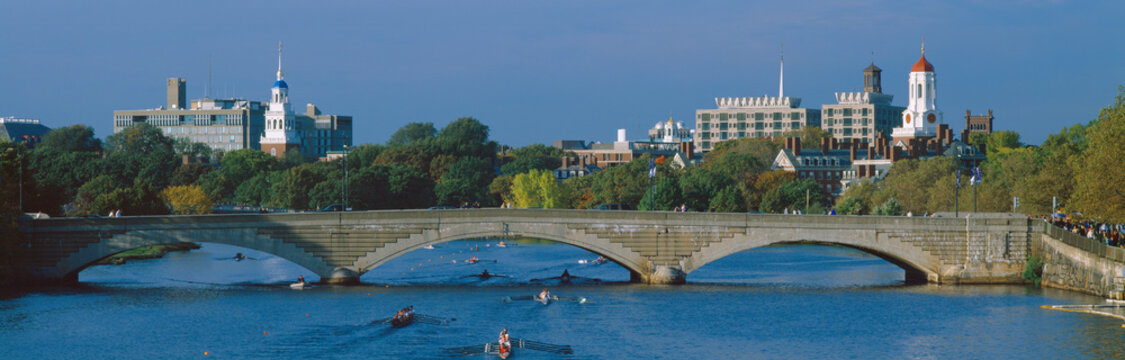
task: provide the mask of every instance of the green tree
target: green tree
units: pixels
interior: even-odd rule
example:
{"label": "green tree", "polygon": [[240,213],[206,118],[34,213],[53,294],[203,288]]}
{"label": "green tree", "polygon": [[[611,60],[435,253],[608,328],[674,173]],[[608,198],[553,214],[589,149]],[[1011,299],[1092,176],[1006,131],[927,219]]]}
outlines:
{"label": "green tree", "polygon": [[513,149],[510,153],[514,160],[501,166],[501,172],[506,175],[512,175],[524,173],[534,169],[552,171],[562,166],[561,158],[566,153],[558,148],[541,144],[533,144],[524,147]]}
{"label": "green tree", "polygon": [[587,207],[595,207],[604,203],[626,203],[636,207],[648,189],[649,184],[648,171],[648,155],[644,155],[627,163],[610,167],[587,177],[592,177],[592,183],[589,190],[592,201],[586,202]]}
{"label": "green tree", "polygon": [[882,204],[878,206],[874,209],[874,214],[882,216],[900,216],[904,213],[901,205],[896,199],[892,197]]}
{"label": "green tree", "polygon": [[686,170],[679,179],[680,191],[683,201],[689,209],[696,210],[711,209],[711,199],[723,189],[733,184],[729,178],[716,171],[706,167],[693,167]]}
{"label": "green tree", "polygon": [[124,184],[146,184],[156,189],[161,189],[169,184],[169,176],[181,162],[175,155],[172,139],[164,135],[160,129],[147,123],[139,123],[123,130],[107,138],[107,155],[105,161],[105,173],[115,176],[116,180]]}
{"label": "green tree", "polygon": [[1091,125],[1087,134],[1089,140],[1088,147],[1080,158],[1076,167],[1075,189],[1071,208],[1081,209],[1090,217],[1118,223],[1125,222],[1125,190],[1122,186],[1125,182],[1125,166],[1121,166],[1125,155],[1125,147],[1121,146],[1125,138],[1125,87],[1119,87],[1114,104],[1101,110],[1096,121]]}
{"label": "green tree", "polygon": [[436,137],[437,131],[432,122],[421,123],[414,122],[407,124],[395,132],[390,138],[387,143],[388,146],[405,146],[413,144],[417,142],[430,140]]}
{"label": "green tree", "polygon": [[347,160],[349,171],[357,171],[364,167],[373,165],[378,157],[385,149],[385,147],[381,145],[375,145],[365,144],[350,148],[347,155],[348,159]]}
{"label": "green tree", "polygon": [[[821,185],[814,180],[810,179],[788,181],[767,191],[763,196],[760,208],[762,212],[781,213],[786,209],[790,210],[803,209],[807,213],[817,209],[822,209],[827,197]],[[812,204],[817,204],[816,208],[811,207]],[[806,200],[810,206],[806,207]]]}
{"label": "green tree", "polygon": [[92,128],[82,125],[73,125],[52,130],[45,135],[42,142],[36,145],[24,163],[25,175],[32,175],[31,181],[25,182],[25,205],[28,211],[41,211],[54,216],[63,215],[63,205],[72,201],[77,194],[78,188],[103,172],[102,143],[95,136]]}
{"label": "green tree", "polygon": [[280,181],[284,174],[283,172],[272,172],[259,174],[248,180],[239,184],[234,193],[234,199],[236,203],[254,206],[261,206],[270,201],[271,197],[272,184]]}
{"label": "green tree", "polygon": [[324,173],[315,169],[315,164],[304,164],[284,171],[284,175],[278,183],[274,183],[272,187],[270,206],[295,209],[307,210],[312,209],[313,204],[310,203],[312,190],[318,184],[326,179]]}
{"label": "green tree", "polygon": [[867,206],[861,198],[857,197],[850,197],[846,198],[842,198],[835,207],[835,209],[839,215],[859,215],[868,211]]}
{"label": "green tree", "polygon": [[709,210],[717,212],[745,212],[745,198],[737,186],[726,186],[711,198]]}
{"label": "green tree", "polygon": [[[471,203],[490,200],[488,193],[488,187],[495,175],[492,165],[487,159],[476,157],[463,157],[453,164],[437,183],[434,190],[438,203],[444,205],[459,205],[463,203]],[[485,203],[484,206],[494,205]]]}
{"label": "green tree", "polygon": [[658,210],[667,211],[675,209],[685,203],[681,194],[681,188],[679,176],[672,175],[670,176],[662,176],[657,178],[654,185],[645,195],[638,206],[638,210]]}
{"label": "green tree", "polygon": [[116,205],[120,205],[120,202],[111,204],[105,204],[105,201],[96,205],[95,203],[98,197],[113,192],[122,186],[110,175],[100,175],[83,184],[77,191],[75,202],[75,211],[70,215],[89,214],[108,214],[109,211],[119,209],[119,207],[110,210],[106,208]]}
{"label": "green tree", "polygon": [[194,184],[204,175],[215,170],[215,168],[209,165],[197,164],[182,164],[176,168],[176,169],[171,175],[169,183],[170,186],[181,186]]}
{"label": "green tree", "polygon": [[463,117],[445,126],[437,135],[436,140],[441,153],[461,157],[494,158],[496,153],[497,144],[489,139],[489,128],[472,117]]}

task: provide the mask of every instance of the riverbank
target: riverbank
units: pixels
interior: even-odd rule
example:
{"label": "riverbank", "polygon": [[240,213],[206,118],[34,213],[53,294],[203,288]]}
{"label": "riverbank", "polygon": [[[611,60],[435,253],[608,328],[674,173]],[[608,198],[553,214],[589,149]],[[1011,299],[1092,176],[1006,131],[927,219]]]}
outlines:
{"label": "riverbank", "polygon": [[180,251],[188,251],[201,248],[199,244],[187,242],[181,243],[157,245],[150,245],[122,252],[106,258],[96,263],[98,265],[120,265],[125,263],[130,260],[137,260],[161,258],[169,252]]}

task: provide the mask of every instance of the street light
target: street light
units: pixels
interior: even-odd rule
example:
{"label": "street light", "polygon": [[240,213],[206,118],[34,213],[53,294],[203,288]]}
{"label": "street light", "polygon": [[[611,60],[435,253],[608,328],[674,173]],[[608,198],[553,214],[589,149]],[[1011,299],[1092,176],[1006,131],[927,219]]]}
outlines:
{"label": "street light", "polygon": [[343,201],[343,209],[344,211],[348,210],[348,171],[347,160],[349,149],[349,145],[343,145],[344,153],[344,159],[343,163],[344,169],[343,194],[342,193]]}

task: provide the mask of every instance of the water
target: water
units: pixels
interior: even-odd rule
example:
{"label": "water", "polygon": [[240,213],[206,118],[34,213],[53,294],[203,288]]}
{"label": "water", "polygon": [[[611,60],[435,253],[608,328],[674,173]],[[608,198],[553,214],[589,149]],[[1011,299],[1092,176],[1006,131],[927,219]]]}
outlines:
{"label": "water", "polygon": [[[578,264],[597,256],[572,246],[544,243],[524,243],[500,249],[494,241],[459,241],[409,253],[364,275],[364,286],[292,290],[287,286],[298,274],[314,280],[316,276],[285,260],[255,251],[206,243],[200,250],[117,266],[96,266],[82,272],[77,286],[0,293],[0,359],[66,359],[87,358],[144,359],[163,358],[446,358],[443,348],[492,342],[501,328],[508,327],[513,337],[574,346],[575,354],[569,356],[517,350],[516,359],[582,358],[629,359],[666,358],[864,358],[1125,358],[1125,331],[1117,319],[1040,309],[1041,304],[1101,304],[1101,299],[1069,292],[1013,286],[902,286],[903,270],[857,250],[817,246],[775,246],[734,254],[693,272],[684,286],[651,286],[627,284],[628,272],[613,264]],[[529,283],[530,279],[557,276],[564,269],[577,276],[596,278],[565,286],[547,282],[555,295],[587,298],[594,303],[558,302],[546,306],[530,301],[501,302],[502,297],[532,295],[543,287],[542,282]],[[407,305],[414,305],[417,313],[458,319],[445,326],[417,324],[401,329],[372,323]],[[513,277],[484,280],[464,276],[484,270]],[[498,263],[466,264],[462,261],[473,255]],[[228,258],[239,251],[254,259],[235,261]],[[494,359],[492,355],[475,355],[469,359]]]}

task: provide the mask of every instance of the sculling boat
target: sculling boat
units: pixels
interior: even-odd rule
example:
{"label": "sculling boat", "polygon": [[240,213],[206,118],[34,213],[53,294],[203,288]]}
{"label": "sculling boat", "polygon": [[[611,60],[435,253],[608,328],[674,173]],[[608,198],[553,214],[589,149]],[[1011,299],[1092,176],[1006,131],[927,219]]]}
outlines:
{"label": "sculling boat", "polygon": [[290,284],[291,289],[304,289],[310,287],[312,287],[307,283],[309,282],[301,281]]}
{"label": "sculling boat", "polygon": [[509,359],[513,354],[513,349],[517,348],[540,351],[562,355],[573,354],[573,349],[568,345],[558,345],[516,338],[510,338],[510,347],[507,346],[501,347],[499,343],[489,343],[452,348],[446,348],[445,353],[450,356],[469,356],[479,354],[495,354],[502,359]]}
{"label": "sculling boat", "polygon": [[413,312],[407,314],[391,320],[391,324],[393,328],[402,328],[410,325],[415,321]]}

